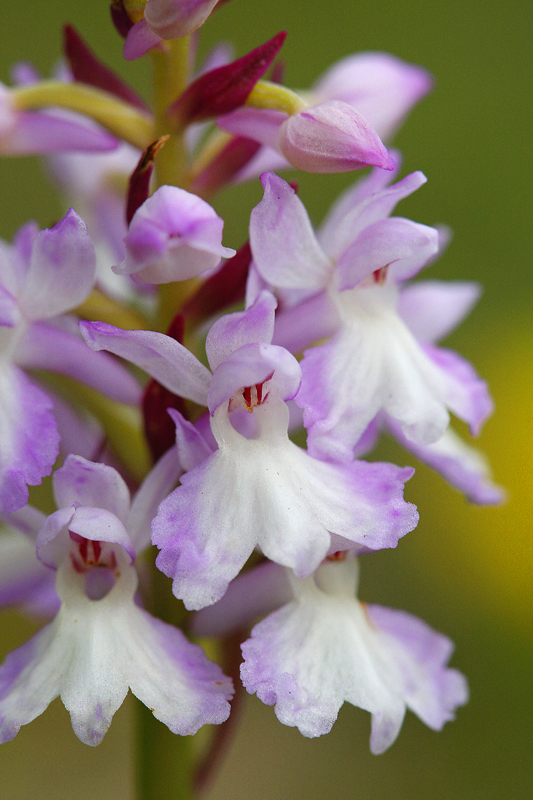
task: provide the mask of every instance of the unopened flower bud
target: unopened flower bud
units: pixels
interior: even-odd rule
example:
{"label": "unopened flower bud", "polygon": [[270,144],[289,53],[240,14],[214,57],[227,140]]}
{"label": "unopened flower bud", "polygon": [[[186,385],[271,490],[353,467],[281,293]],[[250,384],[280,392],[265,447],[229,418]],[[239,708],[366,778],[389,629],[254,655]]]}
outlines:
{"label": "unopened flower bud", "polygon": [[154,0],[147,0],[144,9],[144,15],[142,19],[136,20],[139,12],[136,8],[140,3],[124,3],[129,15],[136,23],[127,34],[124,52],[125,57],[129,60],[138,58],[153,46],[162,40],[166,40],[182,38],[192,33],[204,23],[219,0]]}
{"label": "unopened flower bud", "polygon": [[126,260],[112,270],[119,274],[130,274],[134,280],[159,284],[194,277],[218,265],[222,257],[232,257],[236,251],[222,246],[223,221],[210,205],[195,195],[173,186],[162,186],[142,204],[133,216],[128,233],[125,238]]}
{"label": "unopened flower bud", "polygon": [[364,117],[351,106],[341,101],[332,100],[290,116],[281,126],[279,137],[279,146],[282,153],[293,166],[314,173],[328,173],[349,171],[371,165],[390,170],[394,168],[394,163],[377,134]]}

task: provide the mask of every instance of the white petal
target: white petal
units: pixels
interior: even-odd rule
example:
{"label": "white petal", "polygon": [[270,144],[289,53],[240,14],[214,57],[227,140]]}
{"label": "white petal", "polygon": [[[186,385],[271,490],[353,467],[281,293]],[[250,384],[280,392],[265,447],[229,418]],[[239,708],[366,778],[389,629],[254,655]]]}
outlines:
{"label": "white petal", "polygon": [[4,741],[14,737],[20,726],[34,720],[59,693],[71,716],[74,732],[85,744],[97,745],[109,727],[113,715],[125,698],[129,687],[174,733],[193,734],[205,723],[220,723],[228,717],[231,687],[217,666],[207,660],[200,648],[189,643],[180,631],[153,618],[135,604],[133,598],[137,583],[136,571],[123,563],[115,585],[100,601],[89,601],[84,592],[84,577],[73,572],[67,559],[57,572],[57,590],[63,604],[55,620],[21,648],[10,655],[0,670],[0,736]]}

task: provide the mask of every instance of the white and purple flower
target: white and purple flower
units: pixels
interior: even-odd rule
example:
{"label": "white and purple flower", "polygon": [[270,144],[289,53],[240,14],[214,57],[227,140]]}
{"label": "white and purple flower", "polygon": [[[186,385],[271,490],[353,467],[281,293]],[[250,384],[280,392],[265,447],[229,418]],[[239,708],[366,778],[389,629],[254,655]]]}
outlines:
{"label": "white and purple flower", "polygon": [[[294,569],[301,578],[314,570],[331,549],[394,547],[400,537],[415,527],[418,518],[413,506],[402,501],[403,484],[413,473],[389,464],[333,464],[313,458],[287,438],[289,411],[286,402],[296,395],[302,378],[297,360],[283,348],[270,345],[274,323],[275,299],[264,291],[247,311],[227,315],[211,326],[205,347],[213,375],[190,352],[169,337],[152,332],[124,331],[102,323],[79,323],[83,334],[90,347],[108,350],[131,360],[176,394],[209,406],[211,430],[218,447],[211,455],[206,441],[190,446],[199,450],[197,459],[187,457],[192,467],[181,479],[182,484],[161,505],[153,524],[152,540],[160,549],[158,568],[174,579],[173,591],[190,608],[198,609],[219,599],[257,546],[270,559]],[[191,443],[194,435],[186,429]]]}
{"label": "white and purple flower", "polygon": [[407,707],[430,727],[439,731],[446,722],[454,718],[456,708],[467,702],[468,690],[464,675],[446,666],[454,647],[449,639],[433,630],[421,620],[405,612],[360,603],[357,599],[358,567],[357,560],[348,556],[345,560],[325,561],[314,574],[301,582],[287,573],[294,598],[254,627],[250,638],[242,646],[244,661],[240,673],[245,687],[267,704],[275,706],[276,717],[284,724],[297,727],[304,736],[315,737],[329,732],[343,703],[347,702],[369,711],[372,716],[370,747],[374,754],[383,753],[397,738]]}
{"label": "white and purple flower", "polygon": [[197,646],[190,643],[179,630],[151,616],[135,602],[138,579],[134,563],[135,555],[149,544],[150,521],[160,500],[170,491],[178,476],[176,455],[168,451],[149,474],[132,502],[125,482],[113,468],[72,455],[54,475],[54,489],[58,510],[46,519],[35,534],[38,559],[56,572],[56,590],[62,605],[55,619],[19,649],[11,653],[0,668],[0,741],[9,741],[21,727],[40,715],[58,694],[71,715],[74,732],[85,744],[99,744],[129,689],[175,734],[193,734],[205,723],[222,723],[229,714],[231,683]]}
{"label": "white and purple flower", "polygon": [[351,459],[354,447],[371,421],[381,412],[400,425],[405,437],[422,446],[437,442],[449,426],[449,409],[469,424],[472,433],[476,434],[493,407],[485,386],[468,363],[450,351],[435,348],[432,333],[444,334],[459,320],[472,301],[472,284],[430,289],[422,301],[402,292],[403,283],[434,258],[439,248],[439,231],[406,219],[389,216],[397,202],[426,182],[422,173],[414,173],[388,188],[384,172],[376,171],[341,198],[316,237],[304,207],[288,184],[271,173],[262,177],[266,195],[252,213],[250,237],[255,266],[263,281],[281,293],[286,303],[278,317],[273,341],[296,351],[322,337],[328,341],[305,351],[302,363],[303,380],[296,401],[303,409],[310,451],[327,458]]}

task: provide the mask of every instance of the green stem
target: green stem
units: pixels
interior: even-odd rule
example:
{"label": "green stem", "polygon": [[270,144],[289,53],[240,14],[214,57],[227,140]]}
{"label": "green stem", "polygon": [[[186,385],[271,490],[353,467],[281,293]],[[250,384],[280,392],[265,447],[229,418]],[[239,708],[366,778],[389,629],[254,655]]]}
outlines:
{"label": "green stem", "polygon": [[189,79],[189,37],[173,40],[151,51],[153,67],[154,104],[156,138],[165,135],[171,136],[159,153],[156,162],[156,172],[158,185],[164,184],[182,186],[187,169],[188,158],[182,130],[176,131],[167,116],[168,108],[186,87]]}
{"label": "green stem", "polygon": [[194,796],[191,777],[191,756],[192,738],[171,733],[165,725],[154,717],[150,709],[139,702],[137,706],[137,756],[136,760],[137,780],[137,789],[136,800],[192,800]]}
{"label": "green stem", "polygon": [[262,109],[270,109],[277,110],[290,115],[297,113],[307,108],[307,104],[299,94],[282,85],[260,80],[256,84],[248,96],[245,105]]}
{"label": "green stem", "polygon": [[[155,163],[155,169],[158,187],[165,184],[185,188],[189,167],[183,128],[176,129],[175,125],[168,119],[167,112],[170,106],[184,90],[188,84],[190,76],[190,37],[167,42],[151,51],[153,70],[153,103],[157,136],[169,135],[169,139],[158,153]],[[158,329],[165,331],[187,297],[197,284],[196,279],[161,285],[159,291]]]}
{"label": "green stem", "polygon": [[[138,702],[137,715],[136,800],[192,800],[196,796],[193,787],[193,768],[192,737],[174,734],[161,722],[155,718],[150,709]],[[147,565],[149,570],[151,590],[147,610],[155,616],[177,627],[183,627],[186,613],[181,603],[177,602],[170,590],[170,581],[154,566],[153,553],[147,552]]]}

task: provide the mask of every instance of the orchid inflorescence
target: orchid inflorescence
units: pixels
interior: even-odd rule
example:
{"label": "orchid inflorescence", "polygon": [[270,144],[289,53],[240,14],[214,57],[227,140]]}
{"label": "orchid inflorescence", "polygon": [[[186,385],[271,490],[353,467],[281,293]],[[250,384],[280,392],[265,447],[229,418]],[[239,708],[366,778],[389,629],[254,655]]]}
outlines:
{"label": "orchid inflorescence", "polygon": [[[0,738],[9,741],[60,694],[78,738],[91,746],[100,743],[129,688],[173,733],[184,735],[227,720],[236,686],[190,637],[216,637],[220,645],[242,632],[241,684],[274,709],[279,720],[311,738],[329,732],[345,700],[371,712],[371,752],[380,754],[395,741],[408,707],[433,729],[440,729],[468,699],[466,679],[448,664],[452,642],[409,613],[361,603],[356,597],[362,555],[395,545],[418,524],[417,509],[402,496],[413,469],[363,460],[385,430],[475,503],[496,504],[502,499],[483,457],[450,428],[450,411],[477,433],[493,407],[485,385],[465,359],[435,344],[460,322],[480,295],[474,282],[411,281],[446,247],[447,231],[392,215],[397,204],[426,183],[421,171],[399,178],[400,156],[384,147],[413,105],[432,88],[426,71],[379,52],[353,55],[335,65],[305,94],[284,87],[276,57],[286,36],[283,32],[235,61],[222,45],[194,72],[194,53],[201,27],[217,6],[216,0],[113,0],[110,10],[127,58],[153,60],[155,100],[152,108],[98,58],[72,26],[65,27],[65,61],[53,80],[44,80],[27,64],[15,67],[13,87],[0,86],[0,153],[44,155],[62,196],[74,206],[55,226],[41,231],[31,221],[0,247],[2,354],[0,377],[0,503],[3,522],[0,599],[52,620],[0,666]],[[372,168],[339,198],[320,228],[315,231],[296,188],[275,173],[289,167],[320,174]],[[236,251],[223,244],[223,221],[209,202],[221,189],[260,177],[265,195],[250,215],[249,240]],[[170,586],[153,579],[157,569],[172,580],[172,594],[185,605],[183,630],[148,611]],[[54,470],[51,481],[57,510],[49,515],[28,503],[28,487],[40,484]]]}

